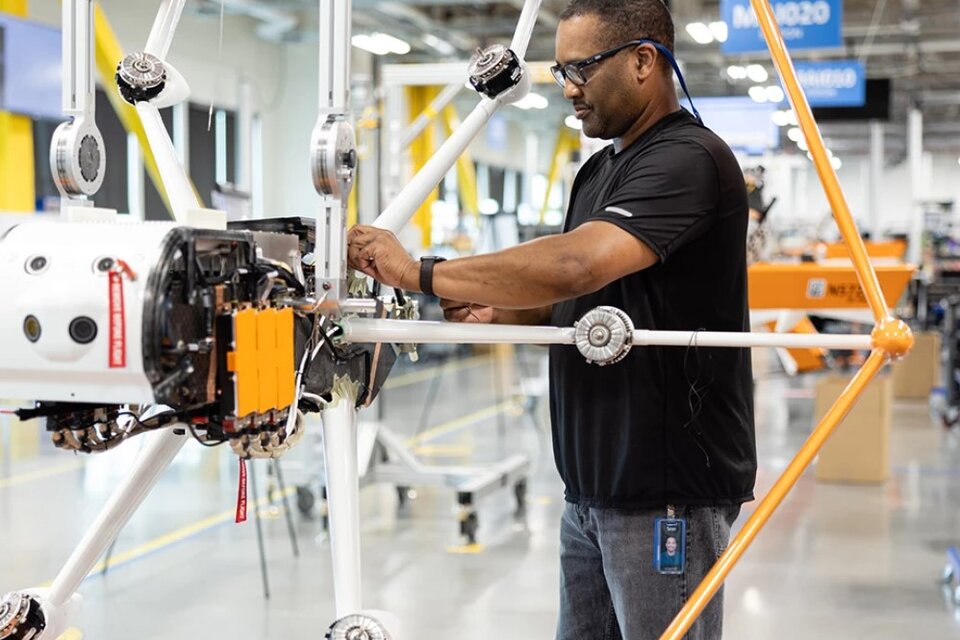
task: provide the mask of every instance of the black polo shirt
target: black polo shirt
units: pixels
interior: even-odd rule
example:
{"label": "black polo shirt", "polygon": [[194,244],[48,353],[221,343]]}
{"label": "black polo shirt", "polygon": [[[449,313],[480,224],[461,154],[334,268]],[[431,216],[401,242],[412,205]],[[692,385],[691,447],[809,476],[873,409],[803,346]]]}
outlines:
{"label": "black polo shirt", "polygon": [[[586,506],[620,508],[654,508],[669,504],[698,505],[738,504],[752,499],[756,468],[751,361],[748,349],[691,347],[634,347],[622,362],[604,367],[588,364],[575,348],[554,345],[550,350],[551,408],[556,464],[566,486],[566,500]],[[604,304],[620,308],[630,316],[637,329],[672,330],[749,331],[745,245],[748,216],[747,194],[741,170],[730,148],[683,109],[662,119],[618,155],[610,145],[590,158],[576,176],[563,231],[597,219],[617,226],[645,242],[661,259],[655,266],[622,278],[593,293],[554,305],[552,319],[554,326],[571,326],[591,309]]]}

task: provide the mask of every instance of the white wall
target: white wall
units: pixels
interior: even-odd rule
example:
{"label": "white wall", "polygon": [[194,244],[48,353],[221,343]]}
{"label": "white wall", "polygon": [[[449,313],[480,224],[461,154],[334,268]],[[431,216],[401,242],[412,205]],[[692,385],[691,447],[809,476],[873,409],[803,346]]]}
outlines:
{"label": "white wall", "polygon": [[[215,98],[215,105],[233,109],[237,103],[237,87],[242,76],[251,79],[255,87],[255,97],[261,103],[269,101],[276,86],[275,77],[281,50],[279,46],[256,38],[254,32],[255,22],[246,17],[229,15],[225,17],[222,57],[218,64],[218,43],[219,21],[214,17],[203,17],[187,14],[183,18],[176,32],[168,60],[183,73],[191,86],[191,100],[203,103]],[[125,52],[141,50],[145,44],[160,3],[153,0],[100,0],[100,4]],[[60,26],[60,3],[52,0],[32,0],[29,7],[29,18]]]}
{"label": "white wall", "polygon": [[[759,162],[767,168],[767,185],[763,193],[767,199],[778,195],[778,203],[771,212],[771,221],[779,227],[793,223],[815,224],[831,212],[814,167],[805,157],[781,157],[765,158]],[[879,232],[909,232],[911,217],[920,213],[912,204],[909,164],[905,161],[894,167],[885,167],[880,185],[877,217]],[[838,177],[851,211],[858,223],[867,229],[871,216],[869,208],[869,158],[865,156],[842,157],[843,163],[838,172]],[[960,166],[955,155],[927,155],[925,163],[926,179],[921,191],[923,199],[954,200],[960,208]]]}

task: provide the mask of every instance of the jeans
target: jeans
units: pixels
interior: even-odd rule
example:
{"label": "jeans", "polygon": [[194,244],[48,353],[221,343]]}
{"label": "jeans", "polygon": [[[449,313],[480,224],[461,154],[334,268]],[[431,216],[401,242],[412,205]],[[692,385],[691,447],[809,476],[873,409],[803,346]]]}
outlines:
{"label": "jeans", "polygon": [[[676,507],[676,517],[686,519],[686,548],[683,575],[662,575],[653,568],[655,520],[666,517],[666,508],[637,511],[589,508],[566,503],[561,524],[561,596],[557,640],[642,640],[659,638],[708,571],[725,549],[729,541],[730,529],[740,510],[739,506],[705,507]],[[721,587],[685,637],[689,640],[715,640],[721,638],[723,608]]]}

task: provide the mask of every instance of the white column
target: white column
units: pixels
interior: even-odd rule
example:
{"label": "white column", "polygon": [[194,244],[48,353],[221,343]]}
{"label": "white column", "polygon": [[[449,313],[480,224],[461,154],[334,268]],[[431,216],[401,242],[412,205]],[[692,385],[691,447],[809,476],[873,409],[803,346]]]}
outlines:
{"label": "white column", "polygon": [[534,178],[539,171],[539,151],[540,137],[534,133],[527,133],[525,140],[525,155],[523,187],[522,200],[532,212],[540,209],[533,201],[533,184]]}
{"label": "white column", "polygon": [[873,238],[877,240],[880,230],[881,189],[882,185],[885,154],[884,125],[880,120],[871,120],[870,125],[870,159],[867,201],[869,228]]}
{"label": "white column", "polygon": [[921,257],[921,244],[924,228],[923,211],[919,202],[925,194],[922,186],[923,182],[923,114],[919,108],[913,107],[908,114],[908,127],[907,136],[908,158],[910,173],[910,232],[908,257],[911,262],[918,264]]}
{"label": "white column", "polygon": [[338,396],[335,391],[334,403],[322,411],[324,456],[333,571],[333,578],[337,619],[361,611],[361,568],[359,514],[359,491],[355,395],[347,394]]}
{"label": "white column", "polygon": [[247,80],[241,80],[238,90],[238,106],[236,122],[236,165],[235,186],[238,190],[252,195],[252,159],[253,101],[252,86]]}

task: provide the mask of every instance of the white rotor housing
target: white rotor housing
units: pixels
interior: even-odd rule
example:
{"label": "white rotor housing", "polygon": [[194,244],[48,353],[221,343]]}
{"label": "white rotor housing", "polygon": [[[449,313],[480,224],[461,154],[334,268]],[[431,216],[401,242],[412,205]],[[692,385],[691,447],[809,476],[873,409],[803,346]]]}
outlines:
{"label": "white rotor housing", "polygon": [[[30,222],[11,228],[0,240],[0,295],[5,307],[0,317],[0,341],[3,345],[3,356],[0,360],[0,397],[52,401],[123,403],[153,400],[153,389],[144,371],[142,334],[145,293],[150,275],[159,263],[165,238],[176,225],[172,223],[129,224]],[[112,287],[106,260],[126,262],[136,277],[122,276],[123,314],[119,315],[116,278]],[[71,336],[71,324],[78,318],[87,318],[96,325],[96,336],[83,344]],[[27,334],[27,317],[35,318],[39,334],[33,342]],[[117,366],[117,352],[111,360],[111,350],[122,346],[124,366]],[[113,310],[114,336],[109,335]]]}
{"label": "white rotor housing", "polygon": [[50,152],[50,166],[59,190],[64,197],[83,196],[91,196],[98,191],[104,180],[106,164],[105,146],[101,133],[92,120],[79,115],[71,121],[62,123],[55,132]]}

